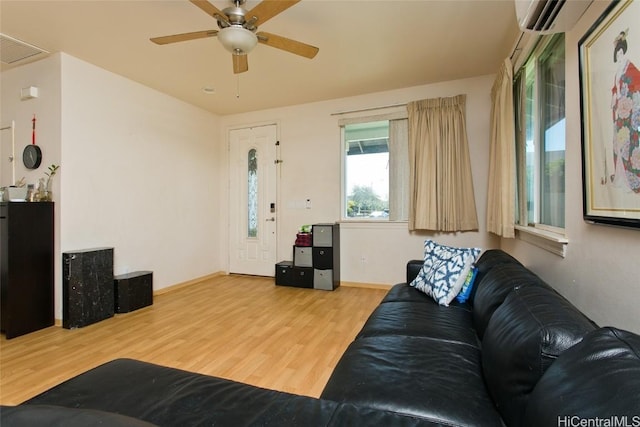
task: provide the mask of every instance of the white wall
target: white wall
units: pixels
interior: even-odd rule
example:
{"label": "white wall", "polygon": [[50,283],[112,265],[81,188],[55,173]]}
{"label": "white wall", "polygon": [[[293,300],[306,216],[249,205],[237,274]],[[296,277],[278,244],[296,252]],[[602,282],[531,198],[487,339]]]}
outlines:
{"label": "white wall", "polygon": [[[46,178],[45,173],[50,164],[61,164],[61,54],[55,54],[36,62],[2,72],[0,76],[1,101],[0,106],[0,122],[3,127],[15,120],[15,175],[17,181],[24,177],[27,184],[36,184],[40,178]],[[62,169],[53,179],[52,193],[55,204],[54,213],[55,240],[54,244],[55,256],[54,264],[55,272],[55,282],[56,318],[61,319],[61,290],[60,219],[61,215],[60,196],[60,181]],[[32,170],[25,169],[22,160],[22,153],[25,146],[31,143],[32,133],[32,116],[36,114],[36,142],[42,151],[42,162],[39,168]],[[10,154],[11,136],[10,131],[2,131],[0,159],[0,186],[12,185],[12,177],[11,164],[7,159]],[[37,86],[39,97],[21,101],[21,89],[30,86]]]}
{"label": "white wall", "polygon": [[609,2],[594,2],[571,32],[566,33],[566,112],[567,120],[566,135],[567,139],[566,160],[566,232],[569,239],[566,258],[561,258],[522,241],[502,239],[502,248],[511,253],[558,290],[596,322],[602,326],[612,325],[640,333],[640,264],[637,259],[640,252],[640,230],[635,230],[588,224],[582,220],[582,178],[578,58],[578,41],[607,6]]}
{"label": "white wall", "polygon": [[[296,231],[303,224],[338,221],[340,217],[340,185],[341,145],[338,121],[340,116],[332,113],[403,103],[426,98],[444,97],[467,94],[467,127],[480,231],[451,234],[409,234],[406,223],[382,224],[341,224],[341,281],[380,284],[392,284],[403,281],[406,260],[422,257],[422,246],[425,238],[433,238],[442,243],[461,246],[496,247],[498,241],[485,232],[486,192],[488,173],[490,94],[494,76],[484,76],[475,78],[434,84],[315,103],[221,117],[221,139],[227,142],[229,129],[267,123],[278,123],[282,164],[279,176],[278,256],[280,260],[291,260]],[[312,209],[296,208],[305,199],[312,199]],[[226,157],[226,148],[222,146],[219,155]],[[221,232],[226,233],[226,218]],[[220,187],[223,195],[227,187]],[[373,112],[361,113],[368,116]]]}
{"label": "white wall", "polygon": [[[27,183],[34,184],[41,178],[46,178],[44,173],[52,163],[58,164],[60,159],[60,55],[54,55],[26,66],[5,71],[0,74],[0,88],[1,96],[0,121],[1,127],[9,126],[15,120],[15,172],[16,180],[24,177]],[[12,168],[8,158],[11,154],[11,133],[8,129],[1,132],[0,157],[0,187],[12,185]],[[36,114],[36,142],[41,148],[43,155],[41,166],[35,170],[26,169],[22,161],[22,153],[25,146],[32,143],[32,117]],[[38,87],[39,97],[21,101],[21,89],[30,86]]]}
{"label": "white wall", "polygon": [[[65,54],[58,54],[48,59],[3,72],[3,122],[16,103],[12,98],[5,110],[5,93],[19,91],[21,85],[42,85],[40,102],[49,105],[38,117],[39,136],[45,155],[43,165],[55,162],[62,165],[53,190],[58,212],[56,275],[56,318],[61,319],[61,252],[98,247],[114,247],[114,274],[140,270],[153,270],[155,290],[207,275],[224,269],[218,249],[220,212],[218,200],[219,162],[216,152],[219,125],[217,116]],[[20,122],[30,119],[31,111],[18,111]],[[49,82],[59,92],[56,99],[46,84],[40,82]],[[42,165],[37,174],[28,175],[28,179],[43,172]]]}

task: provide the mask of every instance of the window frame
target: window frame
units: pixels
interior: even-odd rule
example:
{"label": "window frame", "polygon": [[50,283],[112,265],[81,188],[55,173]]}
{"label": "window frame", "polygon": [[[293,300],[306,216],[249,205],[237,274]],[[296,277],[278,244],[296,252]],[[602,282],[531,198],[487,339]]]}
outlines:
{"label": "window frame", "polygon": [[[376,115],[356,116],[342,118],[337,122],[340,129],[340,162],[341,166],[340,193],[340,221],[346,223],[365,223],[378,224],[407,223],[409,218],[392,219],[391,211],[389,216],[376,218],[372,217],[347,217],[347,192],[346,183],[347,177],[346,170],[347,150],[348,148],[345,139],[345,126],[352,124],[356,124],[373,122],[398,120],[407,119],[407,114],[406,109],[403,105],[404,108]],[[391,180],[389,176],[389,201],[391,204],[391,194],[393,190]],[[392,153],[391,142],[391,137],[390,135],[389,150],[389,162],[392,163],[391,157]],[[406,198],[408,193],[408,189],[404,193]],[[389,123],[390,128],[392,123]]]}
{"label": "window frame", "polygon": [[[553,44],[562,43],[566,58],[566,37],[562,34],[554,34],[538,37],[529,52],[521,63],[516,65],[514,76],[514,98],[516,129],[518,129],[519,114],[525,120],[520,126],[526,126],[527,114],[526,109],[520,113],[517,101],[526,104],[527,67],[531,67],[535,70],[534,81],[534,105],[531,112],[534,114],[533,137],[535,163],[533,169],[533,198],[528,197],[527,181],[526,148],[526,129],[522,132],[522,136],[516,135],[515,143],[517,152],[521,150],[520,156],[524,156],[519,165],[517,173],[516,220],[517,237],[521,239],[563,257],[565,256],[568,242],[566,235],[566,191],[564,195],[565,204],[564,215],[564,227],[541,223],[543,196],[543,169],[546,165],[542,132],[544,108],[540,101],[542,97],[540,93],[542,82],[542,78],[539,67],[541,58],[551,54],[548,50]],[[516,95],[516,91],[520,90],[518,83],[523,77],[525,86],[524,91],[525,100],[520,100]],[[533,222],[529,222],[529,209],[527,203],[533,201]],[[565,131],[565,161],[566,159],[566,129]],[[566,103],[566,85],[563,96]],[[518,143],[525,145],[521,149]],[[558,41],[559,37],[563,37],[562,41]],[[566,65],[565,67],[565,83],[566,81]],[[566,109],[564,118],[566,122]],[[564,178],[566,184],[566,173]]]}

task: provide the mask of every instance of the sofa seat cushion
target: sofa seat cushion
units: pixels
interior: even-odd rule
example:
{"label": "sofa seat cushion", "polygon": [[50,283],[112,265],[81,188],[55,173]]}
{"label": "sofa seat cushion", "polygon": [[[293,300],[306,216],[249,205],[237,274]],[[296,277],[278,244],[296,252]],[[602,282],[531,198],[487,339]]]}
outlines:
{"label": "sofa seat cushion", "polygon": [[594,324],[567,300],[552,290],[538,286],[524,286],[515,288],[507,297],[504,302],[494,313],[487,328],[482,344],[482,360],[483,370],[488,389],[505,422],[510,426],[520,426],[523,421],[523,415],[531,392],[545,372],[564,351],[582,340],[583,336],[595,329]]}
{"label": "sofa seat cushion", "polygon": [[552,364],[531,393],[524,417],[526,426],[558,425],[558,420],[572,420],[575,426],[579,420],[593,420],[597,418],[608,421],[617,420],[618,424],[610,425],[640,425],[640,336],[626,331],[610,327],[605,327],[592,332],[585,336],[582,341],[566,351]]}
{"label": "sofa seat cushion", "polygon": [[[401,283],[395,285],[390,289],[381,302],[381,303],[394,302],[402,302],[423,303],[432,304],[434,303],[433,299],[428,296],[424,293],[411,286],[406,283]],[[454,299],[449,305],[451,307],[462,307],[471,312],[471,305],[468,303],[460,303]]]}
{"label": "sofa seat cushion", "polygon": [[433,303],[433,300],[424,293],[411,286],[406,283],[401,283],[392,287],[385,296],[381,302],[381,303],[392,302],[403,302],[426,303]]}
{"label": "sofa seat cushion", "polygon": [[360,332],[358,338],[375,336],[392,335],[423,337],[449,341],[473,346],[479,349],[479,343],[473,325],[472,314],[468,307],[440,306],[430,299],[427,303],[419,304],[408,302],[388,302],[379,305],[370,316]]}
{"label": "sofa seat cushion", "polygon": [[358,339],[351,344],[338,363],[322,394],[322,398],[420,417],[426,420],[447,425],[470,426],[502,426],[502,421],[486,390],[482,376],[480,350],[471,346],[428,338],[404,336],[377,336]]}

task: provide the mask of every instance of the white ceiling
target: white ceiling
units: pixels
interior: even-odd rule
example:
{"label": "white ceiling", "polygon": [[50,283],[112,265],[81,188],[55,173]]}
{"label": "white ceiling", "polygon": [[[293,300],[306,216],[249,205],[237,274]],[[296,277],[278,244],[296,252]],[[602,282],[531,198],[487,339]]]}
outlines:
{"label": "white ceiling", "polygon": [[[262,25],[259,29],[319,47],[319,54],[311,60],[260,44],[249,55],[249,71],[239,75],[233,74],[230,54],[221,46],[215,37],[161,46],[149,42],[150,37],[217,28],[217,22],[187,0],[84,0],[58,1],[0,0],[0,32],[42,48],[52,53],[61,51],[215,113],[228,114],[337,98],[495,73],[501,62],[510,53],[518,34],[513,0],[303,0]],[[231,5],[227,0],[212,0],[219,10]],[[203,94],[202,87],[215,88],[215,94]],[[258,1],[248,0],[245,8],[252,9]],[[14,67],[3,64],[2,70]]]}

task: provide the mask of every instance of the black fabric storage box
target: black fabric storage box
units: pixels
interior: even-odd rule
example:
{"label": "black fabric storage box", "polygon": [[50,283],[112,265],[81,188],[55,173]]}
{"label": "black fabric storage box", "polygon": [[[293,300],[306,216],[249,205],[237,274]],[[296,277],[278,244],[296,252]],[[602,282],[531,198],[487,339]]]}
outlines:
{"label": "black fabric storage box", "polygon": [[275,284],[281,286],[286,286],[306,288],[313,288],[314,269],[311,267],[294,267],[294,263],[290,261],[283,261],[275,265],[276,271]]}
{"label": "black fabric storage box", "polygon": [[293,278],[293,262],[289,261],[283,261],[276,264],[275,269],[275,284],[281,286],[295,286]]}

